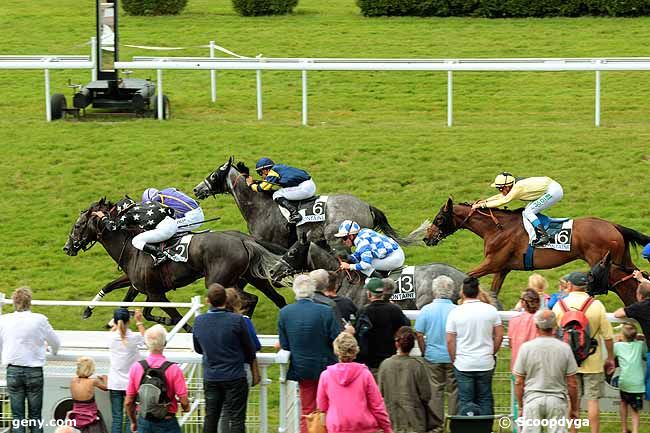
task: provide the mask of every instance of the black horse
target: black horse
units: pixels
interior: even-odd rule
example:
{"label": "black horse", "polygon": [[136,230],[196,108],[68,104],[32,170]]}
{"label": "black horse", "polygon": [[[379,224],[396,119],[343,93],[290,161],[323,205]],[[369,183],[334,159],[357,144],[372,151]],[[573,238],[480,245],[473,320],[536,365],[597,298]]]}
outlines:
{"label": "black horse", "polygon": [[[206,287],[213,283],[219,283],[227,287],[240,287],[245,310],[248,315],[252,315],[258,300],[257,296],[244,292],[242,282],[249,283],[261,291],[280,308],[286,305],[286,301],[275,289],[271,283],[267,270],[276,264],[279,258],[244,234],[236,232],[227,233],[211,232],[195,234],[189,246],[189,258],[187,263],[169,262],[155,269],[151,256],[136,249],[130,242],[135,233],[126,230],[112,231],[99,229],[97,216],[93,216],[93,212],[100,211],[115,218],[114,205],[103,198],[82,212],[73,226],[63,250],[70,256],[75,256],[81,250],[88,251],[97,241],[101,244],[126,275],[118,278],[106,286],[112,289],[132,285],[124,300],[133,300],[138,292],[145,294],[148,301],[159,302],[168,302],[165,292],[188,285],[203,276]],[[151,315],[152,308],[144,308],[143,314],[147,320],[168,325],[174,325],[183,317],[174,307],[163,308],[170,318]],[[189,331],[191,327],[187,324],[184,328]]]}

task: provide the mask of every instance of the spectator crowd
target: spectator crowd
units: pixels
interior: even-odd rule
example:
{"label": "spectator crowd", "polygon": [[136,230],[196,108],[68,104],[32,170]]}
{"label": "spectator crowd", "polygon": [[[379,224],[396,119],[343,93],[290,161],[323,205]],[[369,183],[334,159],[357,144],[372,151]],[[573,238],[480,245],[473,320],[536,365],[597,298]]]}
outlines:
{"label": "spectator crowd", "polygon": [[[335,273],[319,270],[296,276],[293,282],[295,302],[282,308],[278,317],[278,348],[290,351],[287,379],[298,383],[301,415],[300,433],[308,433],[308,421],[321,412],[328,433],[443,432],[445,417],[483,417],[495,415],[493,379],[503,341],[506,337],[511,353],[510,368],[515,399],[512,415],[523,433],[541,432],[539,420],[557,420],[544,431],[562,433],[576,428],[566,420],[579,419],[582,401],[591,433],[600,433],[600,404],[606,382],[620,390],[621,432],[641,433],[640,412],[650,396],[649,375],[650,359],[644,336],[650,334],[650,282],[637,271],[633,275],[638,281],[637,302],[613,312],[616,318],[637,320],[641,332],[631,320],[621,325],[616,336],[602,303],[586,294],[588,275],[574,271],[560,279],[558,293],[548,294],[548,282],[539,274],[531,275],[527,289],[522,292],[506,330],[501,316],[473,277],[463,280],[458,305],[452,301],[458,297],[454,281],[444,275],[434,279],[431,287],[433,302],[423,307],[413,324],[389,298],[395,287],[391,279],[369,278],[364,285],[368,302],[361,308],[337,293]],[[109,337],[110,368],[107,376],[96,375],[93,358],[81,357],[70,385],[73,408],[67,415],[76,425],[61,428],[60,433],[104,433],[108,431],[95,402],[95,392],[109,392],[111,405],[111,433],[181,433],[177,414],[190,409],[187,384],[179,365],[165,358],[166,330],[161,324],[145,329],[140,312],[121,308],[114,311],[114,324]],[[261,381],[255,354],[262,348],[251,320],[240,313],[241,301],[237,291],[212,283],[207,292],[208,310],[196,318],[192,335],[194,350],[202,356],[205,405],[204,433],[245,433],[248,392]],[[12,423],[12,433],[42,433],[43,371],[47,353],[57,354],[61,341],[44,315],[31,312],[31,290],[23,287],[13,292],[14,313],[0,316],[0,341],[13,420],[34,420],[27,429],[23,423]],[[149,354],[140,360],[140,349],[146,347]],[[131,331],[133,316],[137,331]]]}

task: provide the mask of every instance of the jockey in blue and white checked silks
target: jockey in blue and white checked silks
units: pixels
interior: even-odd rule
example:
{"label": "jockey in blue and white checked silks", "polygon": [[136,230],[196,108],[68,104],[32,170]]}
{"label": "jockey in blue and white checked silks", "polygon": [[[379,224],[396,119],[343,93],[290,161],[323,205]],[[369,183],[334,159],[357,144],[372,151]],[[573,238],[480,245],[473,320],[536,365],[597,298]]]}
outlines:
{"label": "jockey in blue and white checked silks", "polygon": [[391,238],[374,230],[366,228],[361,229],[359,225],[355,222],[350,220],[345,220],[339,225],[339,229],[335,236],[341,238],[346,246],[350,247],[354,244],[355,250],[349,258],[353,263],[350,264],[344,263],[340,266],[344,269],[357,270],[370,277],[375,270],[382,271],[391,271],[403,266],[405,259],[404,252],[397,242]]}
{"label": "jockey in blue and white checked silks", "polygon": [[174,214],[178,227],[178,232],[197,230],[205,220],[203,210],[197,202],[186,194],[175,188],[170,187],[159,191],[154,188],[149,188],[144,191],[142,197],[142,202],[154,201],[159,203],[174,210]]}

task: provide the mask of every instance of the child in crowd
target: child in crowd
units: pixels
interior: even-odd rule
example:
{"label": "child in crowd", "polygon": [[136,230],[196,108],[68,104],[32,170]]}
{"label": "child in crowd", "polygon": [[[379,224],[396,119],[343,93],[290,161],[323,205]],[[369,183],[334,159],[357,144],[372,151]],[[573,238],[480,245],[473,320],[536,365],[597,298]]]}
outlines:
{"label": "child in crowd", "polygon": [[623,324],[621,334],[621,341],[614,343],[614,354],[620,367],[619,387],[620,393],[620,412],[622,427],[622,432],[629,432],[627,422],[628,408],[631,413],[632,423],[631,433],[639,433],[640,421],[640,411],[642,408],[645,391],[644,368],[647,349],[645,341],[637,339],[637,330],[635,326],[631,324]]}

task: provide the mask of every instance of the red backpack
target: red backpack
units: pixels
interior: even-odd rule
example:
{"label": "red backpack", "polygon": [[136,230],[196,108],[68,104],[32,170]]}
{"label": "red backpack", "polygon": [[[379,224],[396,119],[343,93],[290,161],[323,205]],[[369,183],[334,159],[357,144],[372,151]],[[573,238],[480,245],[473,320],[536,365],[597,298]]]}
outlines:
{"label": "red backpack", "polygon": [[570,346],[578,366],[596,351],[598,346],[598,341],[591,337],[589,322],[585,313],[594,300],[593,298],[589,297],[579,310],[570,310],[562,299],[558,302],[564,313],[560,323],[561,332],[560,336],[562,340]]}

